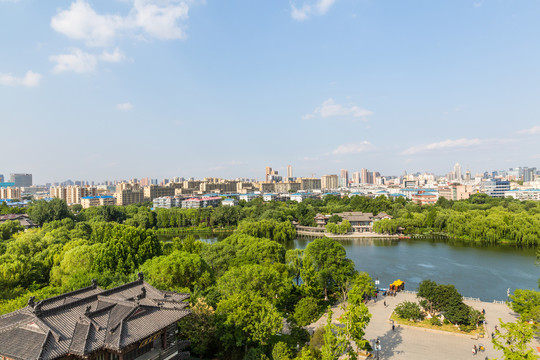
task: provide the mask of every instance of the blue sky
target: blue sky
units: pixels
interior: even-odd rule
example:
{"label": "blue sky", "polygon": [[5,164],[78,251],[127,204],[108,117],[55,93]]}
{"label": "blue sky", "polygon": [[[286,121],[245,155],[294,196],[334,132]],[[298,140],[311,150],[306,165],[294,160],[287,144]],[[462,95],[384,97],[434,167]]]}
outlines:
{"label": "blue sky", "polygon": [[296,177],[337,173],[343,168],[353,172],[365,168],[388,175],[420,171],[447,173],[456,161],[476,172],[520,166],[540,166],[540,45],[540,2],[524,0],[450,0],[446,1],[358,0],[241,1],[195,0],[0,0],[0,127],[2,155],[0,173],[33,172],[35,183],[77,179],[96,180],[150,177],[263,177],[265,165],[284,172],[290,163]]}

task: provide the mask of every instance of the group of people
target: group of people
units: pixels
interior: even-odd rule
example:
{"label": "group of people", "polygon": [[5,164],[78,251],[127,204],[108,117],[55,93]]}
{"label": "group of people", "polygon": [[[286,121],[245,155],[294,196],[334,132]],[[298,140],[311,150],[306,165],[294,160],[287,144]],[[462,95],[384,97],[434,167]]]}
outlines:
{"label": "group of people", "polygon": [[480,344],[478,346],[475,344],[474,343],[472,350],[472,355],[474,356],[480,351],[485,351],[484,345]]}

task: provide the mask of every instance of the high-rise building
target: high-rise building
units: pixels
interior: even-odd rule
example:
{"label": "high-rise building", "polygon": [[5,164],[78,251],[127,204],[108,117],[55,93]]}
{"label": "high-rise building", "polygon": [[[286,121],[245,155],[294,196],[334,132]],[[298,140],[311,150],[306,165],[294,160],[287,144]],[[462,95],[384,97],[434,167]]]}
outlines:
{"label": "high-rise building", "polygon": [[292,166],[291,165],[287,165],[287,178],[290,180],[293,176],[292,170]]}
{"label": "high-rise building", "polygon": [[32,174],[19,174],[14,173],[10,174],[10,182],[11,182],[15,183],[15,187],[27,187],[32,186]]}
{"label": "high-rise building", "polygon": [[140,185],[143,187],[149,186],[150,184],[150,180],[147,176],[146,178],[142,178],[140,181]]}
{"label": "high-rise building", "polygon": [[345,169],[341,169],[340,173],[339,186],[342,187],[348,187],[349,181],[348,170]]}
{"label": "high-rise building", "polygon": [[369,182],[369,174],[370,174],[368,170],[364,168],[362,168],[361,171],[361,183],[366,184],[370,183]]}
{"label": "high-rise building", "polygon": [[321,178],[321,188],[324,189],[328,190],[337,189],[338,187],[338,176],[336,175],[323,175]]}
{"label": "high-rise building", "polygon": [[4,176],[0,174],[0,183],[3,183],[4,181]]}
{"label": "high-rise building", "polygon": [[268,182],[269,180],[269,176],[273,173],[272,168],[267,166],[265,170],[265,181]]}
{"label": "high-rise building", "polygon": [[523,170],[523,181],[525,182],[529,182],[534,181],[536,169],[535,167],[533,168],[524,167]]}
{"label": "high-rise building", "polygon": [[97,187],[81,186],[75,185],[77,186],[64,186],[52,187],[48,190],[51,198],[58,198],[64,201],[68,204],[80,204],[83,197],[88,197],[97,196]]}
{"label": "high-rise building", "polygon": [[452,180],[458,180],[458,181],[462,180],[462,168],[460,164],[458,163],[456,163],[454,167],[453,176],[454,179]]}
{"label": "high-rise building", "polygon": [[358,172],[354,172],[352,178],[352,182],[355,184],[359,184],[361,180],[360,177],[360,172],[356,171]]}

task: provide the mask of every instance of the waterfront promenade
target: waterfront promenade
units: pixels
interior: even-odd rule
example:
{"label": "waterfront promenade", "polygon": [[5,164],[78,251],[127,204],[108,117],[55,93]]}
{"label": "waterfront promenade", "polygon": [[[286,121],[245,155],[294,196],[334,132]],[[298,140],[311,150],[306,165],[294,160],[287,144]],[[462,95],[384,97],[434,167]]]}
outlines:
{"label": "waterfront promenade", "polygon": [[[416,301],[416,295],[409,293],[399,293],[394,297],[379,298],[377,302],[369,301],[368,307],[372,317],[370,323],[366,329],[366,337],[373,345],[376,338],[380,339],[381,346],[380,359],[391,360],[405,359],[426,360],[440,359],[445,360],[468,359],[475,358],[483,360],[487,357],[491,359],[502,358],[502,351],[496,351],[491,342],[491,332],[494,332],[494,325],[499,324],[499,317],[505,322],[516,320],[517,315],[510,310],[506,304],[498,304],[476,301],[465,301],[465,303],[479,310],[485,309],[486,313],[487,329],[485,338],[476,339],[471,336],[405,326],[397,326],[393,332],[389,318],[396,305],[404,301]],[[307,327],[306,328],[311,331],[326,324],[326,315]],[[472,349],[475,344],[483,344],[486,350],[472,357]],[[340,324],[337,320],[342,313],[338,305],[332,308],[334,312],[333,320],[336,324]],[[540,345],[536,342],[530,345],[535,348]],[[387,308],[383,303],[383,299],[387,302]]]}

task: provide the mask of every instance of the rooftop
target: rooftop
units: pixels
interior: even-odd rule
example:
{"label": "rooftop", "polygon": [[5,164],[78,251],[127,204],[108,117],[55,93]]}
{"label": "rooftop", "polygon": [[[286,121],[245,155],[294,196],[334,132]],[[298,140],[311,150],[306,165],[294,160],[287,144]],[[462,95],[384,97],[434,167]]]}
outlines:
{"label": "rooftop", "polygon": [[29,299],[27,306],[14,312],[0,316],[0,355],[19,360],[28,359],[38,359],[42,360],[55,359],[70,355],[82,357],[101,349],[107,349],[117,351],[146,338],[171,325],[190,313],[185,301],[190,295],[160,291],[144,281],[141,273],[138,280],[107,290],[100,289],[94,280],[91,286],[67,293],[35,303],[33,298]]}

